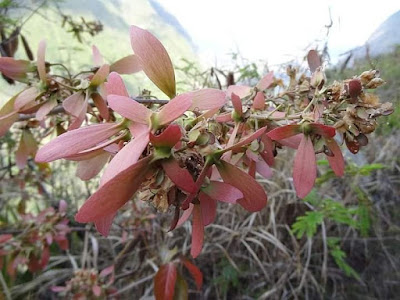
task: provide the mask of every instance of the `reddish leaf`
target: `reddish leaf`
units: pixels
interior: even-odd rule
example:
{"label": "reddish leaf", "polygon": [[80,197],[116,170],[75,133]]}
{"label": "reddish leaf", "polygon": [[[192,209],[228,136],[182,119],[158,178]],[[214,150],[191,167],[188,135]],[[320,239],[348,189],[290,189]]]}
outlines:
{"label": "reddish leaf", "polygon": [[254,140],[260,138],[264,133],[267,128],[268,127],[264,127],[257,130],[257,131],[243,138],[242,140],[235,144],[230,147],[223,149],[223,152],[228,152],[226,151],[238,149],[249,144]]}
{"label": "reddish leaf", "polygon": [[175,285],[177,277],[177,271],[176,267],[174,263],[168,263],[161,266],[156,274],[154,278],[154,293],[156,300],[172,300],[174,296]]}
{"label": "reddish leaf", "polygon": [[196,111],[200,111],[213,109],[222,107],[226,102],[226,95],[224,91],[208,88],[210,89],[203,89],[193,92],[192,104],[189,110]]}
{"label": "reddish leaf", "polygon": [[248,86],[244,86],[232,85],[228,87],[227,92],[227,94],[230,98],[233,92],[241,98],[245,98],[244,97],[250,94],[251,88]]}
{"label": "reddish leaf", "polygon": [[362,90],[362,85],[360,80],[358,79],[353,79],[349,81],[348,86],[348,92],[350,96],[353,100],[357,100],[358,96],[361,94]]}
{"label": "reddish leaf", "polygon": [[194,205],[191,203],[190,203],[188,208],[185,210],[184,211],[181,217],[180,217],[176,226],[178,227],[180,226],[189,218],[193,211]]}
{"label": "reddish leaf", "polygon": [[244,115],[243,114],[242,103],[240,97],[234,93],[231,94],[231,99],[235,112],[240,116]]}
{"label": "reddish leaf", "polygon": [[295,149],[297,149],[299,146],[303,136],[303,134],[298,134],[296,135],[285,139],[279,140],[279,144],[281,144],[288,147]]}
{"label": "reddish leaf", "polygon": [[298,197],[303,198],[311,191],[314,185],[316,177],[317,168],[316,163],[316,159],[313,144],[310,137],[304,135],[301,141],[294,160],[293,177],[294,184]]}
{"label": "reddish leaf", "polygon": [[329,149],[332,152],[333,156],[327,155],[327,158],[330,165],[332,169],[337,176],[343,176],[344,174],[344,167],[345,169],[344,159],[340,148],[336,142],[333,138],[331,139],[326,138],[325,141],[326,145]]}
{"label": "reddish leaf", "polygon": [[97,175],[98,175],[108,161],[110,157],[110,154],[105,151],[101,151],[100,154],[90,159],[81,161],[78,164],[78,166],[76,172],[76,176],[85,181],[91,179]]}
{"label": "reddish leaf", "polygon": [[200,191],[199,195],[199,199],[201,208],[203,225],[206,226],[214,222],[216,216],[217,210],[217,202],[206,194]]}
{"label": "reddish leaf", "polygon": [[308,53],[307,58],[308,64],[312,73],[314,73],[316,69],[322,65],[321,59],[317,51],[315,50],[310,50]]}
{"label": "reddish leaf", "polygon": [[56,98],[51,98],[48,100],[40,106],[39,110],[36,113],[36,118],[40,121],[42,121],[45,117],[53,108],[57,106],[57,102]]}
{"label": "reddish leaf", "polygon": [[181,168],[176,160],[172,158],[165,160],[162,161],[162,166],[164,170],[167,175],[171,180],[173,182],[181,189],[189,193],[194,193],[196,190],[196,186],[193,180],[191,175],[187,169]]}
{"label": "reddish leaf", "polygon": [[127,91],[123,81],[121,77],[118,73],[114,72],[111,72],[108,77],[108,81],[105,84],[107,95],[117,95],[122,96],[129,97],[129,95]]}
{"label": "reddish leaf", "polygon": [[229,184],[222,182],[215,181],[211,181],[209,185],[205,187],[202,188],[202,191],[212,198],[212,199],[228,203],[236,203],[237,200],[242,198],[243,194],[240,190],[233,186]]}
{"label": "reddish leaf", "polygon": [[308,125],[312,128],[312,132],[316,134],[318,134],[322,136],[331,138],[335,136],[336,132],[335,128],[334,127],[316,123],[313,123]]}
{"label": "reddish leaf", "polygon": [[269,88],[270,86],[274,81],[274,75],[273,71],[272,71],[267,74],[257,83],[256,87],[261,91],[262,91]]}
{"label": "reddish leaf", "polygon": [[301,133],[300,128],[301,128],[300,125],[284,125],[286,126],[279,127],[272,130],[267,133],[267,135],[270,139],[275,140],[280,140],[288,138],[298,134]]}
{"label": "reddish leaf", "polygon": [[107,99],[110,107],[124,117],[136,122],[144,124],[149,124],[152,111],[143,105],[139,103],[132,99],[125,96],[113,95],[108,95]]}
{"label": "reddish leaf", "polygon": [[109,118],[109,110],[106,104],[106,102],[103,98],[99,93],[92,93],[91,97],[100,114],[103,119],[108,120]]}
{"label": "reddish leaf", "polygon": [[16,163],[19,168],[19,169],[23,169],[26,165],[28,158],[30,155],[35,156],[37,149],[38,148],[37,143],[32,134],[29,130],[23,130],[19,146],[16,152]]}
{"label": "reddish leaf", "polygon": [[14,237],[10,234],[1,234],[0,237],[0,244],[4,243],[13,238]]}
{"label": "reddish leaf", "polygon": [[274,164],[275,159],[274,156],[274,148],[273,141],[266,135],[262,135],[261,138],[261,140],[263,144],[263,151],[260,152],[260,155],[269,166],[273,166]]}
{"label": "reddish leaf", "polygon": [[182,258],[182,261],[184,265],[190,273],[195,281],[196,283],[197,289],[200,290],[202,286],[203,282],[203,275],[199,268],[190,262],[188,259]]}
{"label": "reddish leaf", "polygon": [[39,41],[39,45],[37,55],[37,68],[39,75],[40,79],[43,83],[47,83],[47,79],[45,63],[45,56],[46,44],[44,40]]}
{"label": "reddish leaf", "polygon": [[14,96],[4,104],[4,105],[0,110],[0,137],[1,137],[6,134],[6,133],[13,124],[14,122],[18,120],[18,114],[14,109],[14,105],[16,98],[16,96]]}
{"label": "reddish leaf", "polygon": [[136,73],[142,70],[142,67],[141,67],[139,58],[135,55],[129,55],[113,63],[110,67],[110,71],[112,72],[116,72],[120,74],[131,74]]}
{"label": "reddish leaf", "polygon": [[116,134],[120,129],[119,125],[111,123],[106,123],[104,124],[92,125],[64,133],[41,148],[37,153],[35,158],[36,162],[48,162],[52,161],[75,154],[90,148]]}
{"label": "reddish leaf", "polygon": [[181,127],[175,124],[170,124],[161,134],[157,135],[150,133],[150,140],[152,144],[156,147],[164,147],[172,149],[180,140],[182,136]]}
{"label": "reddish leaf", "polygon": [[232,115],[229,111],[229,113],[225,113],[217,115],[215,118],[216,121],[220,123],[225,123],[231,121],[232,121]]}
{"label": "reddish leaf", "polygon": [[192,230],[192,239],[191,252],[190,252],[193,258],[196,258],[201,252],[203,246],[204,236],[204,227],[202,214],[200,205],[196,204],[195,204],[193,209]]}
{"label": "reddish leaf", "polygon": [[181,116],[191,107],[192,103],[192,99],[193,97],[191,93],[186,93],[177,96],[166,104],[161,109],[157,114],[156,119],[158,124],[153,124],[157,126],[156,127],[165,125],[173,121]]}
{"label": "reddish leaf", "polygon": [[130,30],[131,44],[132,48],[136,55],[140,58],[140,62],[144,72],[155,85],[169,97],[172,98],[176,95],[175,76],[174,71],[170,57],[164,47],[157,38],[147,31],[135,26],[131,26]]}
{"label": "reddish leaf", "polygon": [[62,104],[66,112],[75,117],[78,117],[81,113],[83,109],[88,109],[86,108],[85,95],[81,92],[76,92],[64,100]]}
{"label": "reddish leaf", "polygon": [[36,87],[31,87],[27,89],[26,89],[17,95],[14,103],[14,109],[17,110],[21,110],[26,106],[32,102],[34,102],[39,93]]}
{"label": "reddish leaf", "polygon": [[94,222],[95,224],[95,226],[99,233],[107,237],[111,228],[112,224],[113,221],[116,215],[116,212],[113,212],[112,214],[104,216],[104,217],[98,219]]}
{"label": "reddish leaf", "polygon": [[243,194],[243,198],[238,200],[237,202],[248,211],[253,212],[259,211],[265,207],[267,203],[267,197],[265,192],[263,188],[249,175],[243,171],[236,167],[226,162],[221,160],[217,165],[218,170],[224,182],[225,182],[235,187],[240,190]]}
{"label": "reddish leaf", "polygon": [[135,164],[124,170],[108,181],[101,185],[99,189],[90,197],[86,201],[75,216],[75,220],[81,223],[94,222],[117,211],[120,208],[131,198],[140,186],[145,177],[146,173],[150,170],[151,166],[149,164],[153,157],[149,156],[139,161]]}
{"label": "reddish leaf", "polygon": [[252,107],[256,110],[264,110],[265,108],[265,97],[263,92],[257,92],[257,93],[254,99]]}

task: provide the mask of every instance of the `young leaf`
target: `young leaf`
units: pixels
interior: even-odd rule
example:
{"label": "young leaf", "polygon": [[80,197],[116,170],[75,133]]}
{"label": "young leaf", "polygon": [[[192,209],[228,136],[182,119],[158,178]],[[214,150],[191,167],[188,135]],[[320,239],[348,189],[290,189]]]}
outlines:
{"label": "young leaf", "polygon": [[197,289],[200,290],[202,286],[203,282],[203,275],[199,268],[193,264],[187,259],[186,258],[182,258],[182,261],[184,265],[190,273],[195,281],[196,283]]}
{"label": "young leaf", "polygon": [[156,300],[172,300],[174,296],[175,285],[177,278],[177,271],[176,267],[174,263],[168,263],[161,266],[156,274],[154,278],[154,293]]}
{"label": "young leaf", "polygon": [[316,177],[317,168],[316,163],[316,159],[313,144],[310,137],[304,135],[301,141],[294,160],[293,174],[293,178],[294,184],[298,197],[302,198],[306,196],[312,189],[314,185]]}

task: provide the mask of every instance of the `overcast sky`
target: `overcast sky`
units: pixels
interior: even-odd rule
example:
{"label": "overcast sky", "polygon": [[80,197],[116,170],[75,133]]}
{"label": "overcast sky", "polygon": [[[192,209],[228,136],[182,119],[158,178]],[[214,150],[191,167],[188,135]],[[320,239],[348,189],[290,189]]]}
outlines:
{"label": "overcast sky", "polygon": [[330,23],[329,12],[330,8],[333,24],[329,37],[329,45],[333,62],[337,60],[338,55],[354,47],[362,45],[376,28],[391,15],[400,9],[400,1],[381,0],[377,1],[325,0],[312,0],[294,1],[276,0],[272,1],[262,0],[203,0],[199,1],[177,0],[158,0],[169,12],[173,14],[188,32],[199,49],[199,53],[206,63],[222,62],[226,53],[239,51],[243,56],[252,60],[268,59],[269,64],[273,65],[291,60],[294,56],[303,55],[310,44],[315,45],[315,39],[324,39],[326,35],[326,26]]}

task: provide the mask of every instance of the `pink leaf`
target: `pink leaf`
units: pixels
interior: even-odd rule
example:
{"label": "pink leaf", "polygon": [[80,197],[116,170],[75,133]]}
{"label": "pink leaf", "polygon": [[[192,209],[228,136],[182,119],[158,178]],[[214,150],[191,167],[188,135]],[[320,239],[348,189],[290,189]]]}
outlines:
{"label": "pink leaf", "polygon": [[189,110],[196,111],[200,111],[213,109],[222,107],[226,102],[226,95],[224,91],[208,88],[210,89],[202,89],[191,93],[193,94],[192,104]]}
{"label": "pink leaf", "polygon": [[220,114],[215,117],[215,120],[220,123],[225,123],[231,121],[232,121],[232,114],[229,112],[227,113]]}
{"label": "pink leaf", "polygon": [[157,38],[147,31],[135,26],[131,26],[130,30],[131,44],[132,48],[136,55],[140,58],[140,62],[144,72],[153,83],[170,98],[172,98],[176,95],[175,76],[174,71],[170,57],[164,47]]}
{"label": "pink leaf", "polygon": [[34,159],[38,162],[48,162],[52,161],[75,154],[90,148],[114,135],[121,129],[118,124],[108,123],[103,124],[93,125],[64,133],[41,148]]}
{"label": "pink leaf", "polygon": [[178,163],[175,159],[171,158],[172,159],[163,160],[162,162],[162,166],[164,170],[167,175],[171,180],[173,182],[181,189],[189,193],[194,193],[196,190],[196,186],[193,180],[191,175],[188,170],[180,167]]}
{"label": "pink leaf", "polygon": [[37,144],[32,134],[29,130],[23,130],[20,141],[19,146],[16,152],[16,163],[19,168],[19,169],[23,169],[26,165],[28,158],[31,154],[33,157],[36,153],[37,149]]}
{"label": "pink leaf", "polygon": [[45,63],[45,58],[46,42],[43,40],[42,39],[39,43],[39,45],[37,55],[37,68],[41,82],[47,83],[47,79]]}
{"label": "pink leaf", "polygon": [[177,96],[171,100],[165,105],[161,109],[157,114],[156,119],[160,126],[165,125],[173,121],[178,118],[182,115],[191,107],[192,103],[192,97],[193,97],[191,93],[186,93]]}
{"label": "pink leaf", "polygon": [[156,300],[172,300],[174,296],[175,286],[176,281],[177,277],[177,271],[176,267],[174,263],[168,263],[161,266],[156,274],[154,278],[154,294]]}
{"label": "pink leaf", "polygon": [[14,109],[16,110],[20,110],[32,102],[34,102],[39,93],[36,87],[31,87],[23,91],[17,95],[14,104]]}
{"label": "pink leaf", "polygon": [[102,290],[100,286],[96,285],[92,287],[92,291],[93,293],[96,297],[100,297],[102,292]]}
{"label": "pink leaf", "polygon": [[237,202],[248,211],[253,212],[259,211],[265,207],[267,203],[267,197],[265,192],[263,188],[249,175],[243,171],[236,167],[226,162],[221,160],[216,166],[224,182],[225,182],[235,187],[240,190],[243,194],[243,198],[238,200]]}
{"label": "pink leaf", "polygon": [[274,164],[275,159],[274,158],[274,146],[272,140],[266,135],[262,135],[261,138],[261,140],[263,144],[263,151],[260,152],[260,154],[264,160],[269,166],[273,166]]}
{"label": "pink leaf", "polygon": [[110,71],[110,68],[108,64],[104,64],[99,68],[90,81],[90,85],[93,87],[96,87],[102,84],[106,79]]}
{"label": "pink leaf", "polygon": [[193,258],[196,258],[201,252],[203,246],[204,236],[204,227],[202,214],[200,205],[196,204],[195,204],[193,209],[192,230],[192,239],[191,252],[190,252]]}
{"label": "pink leaf", "polygon": [[301,129],[300,125],[284,125],[286,126],[279,127],[272,130],[267,133],[267,135],[270,139],[275,140],[281,140],[295,135],[301,133],[300,129]]}
{"label": "pink leaf", "polygon": [[76,176],[85,181],[91,179],[97,175],[108,161],[110,157],[110,155],[108,152],[102,151],[102,153],[90,159],[81,161],[78,164],[77,170],[76,172]]}
{"label": "pink leaf", "polygon": [[124,117],[136,122],[144,124],[149,124],[152,111],[143,105],[130,98],[124,96],[114,95],[108,95],[107,99],[110,107]]}
{"label": "pink leaf", "polygon": [[81,92],[76,92],[64,100],[62,104],[66,112],[75,117],[79,117],[82,112],[82,110],[87,108],[87,105],[85,101],[85,97],[83,93]]}
{"label": "pink leaf", "polygon": [[27,72],[30,71],[31,67],[31,62],[30,62],[26,60],[15,60],[14,58],[8,57],[0,57],[0,72],[4,74],[6,76],[12,79],[22,82],[26,82],[27,78]]}
{"label": "pink leaf", "polygon": [[94,45],[92,45],[92,53],[93,63],[95,66],[99,66],[103,65],[104,61],[102,56],[98,48]]}
{"label": "pink leaf", "polygon": [[257,90],[264,91],[266,88],[267,90],[274,81],[274,75],[273,71],[272,71],[267,74],[258,82],[256,86],[259,89]]}
{"label": "pink leaf", "polygon": [[256,171],[265,178],[267,179],[271,177],[272,177],[272,171],[268,164],[263,160],[257,160],[256,163]]}
{"label": "pink leaf", "polygon": [[147,131],[143,135],[136,137],[126,145],[116,154],[107,167],[102,176],[101,181],[101,185],[103,185],[121,172],[135,164],[136,164],[142,153],[148,144],[149,140],[149,135]]}
{"label": "pink leaf", "polygon": [[280,140],[279,139],[279,144],[295,149],[297,149],[299,146],[303,136],[303,134],[297,134],[297,135],[287,138]]}
{"label": "pink leaf", "polygon": [[121,77],[118,73],[115,72],[111,72],[108,77],[108,81],[105,84],[107,95],[117,95],[122,96],[129,97],[129,95],[127,91],[123,81]]}
{"label": "pink leaf", "polygon": [[116,72],[120,74],[131,74],[136,73],[142,70],[142,67],[141,67],[139,58],[135,55],[129,55],[113,63],[110,67],[110,71],[112,72]]}
{"label": "pink leaf", "polygon": [[75,220],[80,223],[95,222],[118,211],[134,194],[140,186],[145,177],[146,173],[151,169],[150,162],[153,158],[150,156],[143,159],[121,172],[111,179],[106,182],[90,197],[86,201],[75,216]]}
{"label": "pink leaf", "polygon": [[116,215],[116,212],[113,212],[112,214],[104,216],[104,217],[98,219],[94,222],[96,228],[100,234],[106,237],[108,236],[112,225],[112,223]]}
{"label": "pink leaf", "polygon": [[312,73],[314,73],[316,69],[322,65],[321,59],[317,51],[315,50],[310,50],[308,53],[307,58],[308,64]]}
{"label": "pink leaf", "polygon": [[39,110],[36,113],[36,118],[40,121],[42,121],[45,117],[53,108],[57,106],[57,101],[55,98],[51,98],[48,100],[40,106]]}
{"label": "pink leaf", "polygon": [[258,110],[264,110],[265,108],[265,97],[263,92],[257,92],[257,93],[254,99],[253,106],[252,104],[253,109]]}
{"label": "pink leaf", "polygon": [[231,99],[235,112],[240,116],[242,116],[243,115],[242,104],[240,97],[234,93],[231,94]]}
{"label": "pink leaf", "polygon": [[112,266],[107,267],[100,272],[99,277],[102,278],[103,278],[113,273],[114,271],[114,265],[110,265]]}
{"label": "pink leaf", "polygon": [[157,135],[150,133],[150,140],[152,144],[156,147],[163,147],[170,148],[172,149],[180,140],[182,136],[182,134],[180,126],[175,124],[170,124],[161,134]]}
{"label": "pink leaf", "polygon": [[294,160],[293,174],[293,178],[294,184],[298,197],[303,198],[311,191],[314,185],[316,177],[317,168],[316,163],[316,159],[315,155],[312,141],[310,137],[304,135],[301,141]]}
{"label": "pink leaf", "polygon": [[16,96],[14,96],[4,104],[4,105],[0,110],[0,137],[1,137],[6,134],[6,133],[13,124],[14,122],[18,120],[18,114],[14,109],[14,105],[16,98]]}
{"label": "pink leaf", "polygon": [[327,155],[327,158],[330,165],[335,174],[340,177],[344,175],[344,171],[345,167],[344,159],[340,148],[336,142],[333,138],[329,139],[330,138],[326,138],[325,141],[326,145],[329,149],[332,152],[333,156]]}
{"label": "pink leaf", "polygon": [[215,181],[211,181],[209,185],[203,188],[201,190],[213,199],[224,202],[229,203],[236,203],[237,200],[242,198],[243,197],[243,193],[237,188],[229,184],[222,182]]}
{"label": "pink leaf", "polygon": [[316,134],[318,134],[325,137],[329,137],[331,138],[335,136],[336,132],[335,128],[334,127],[316,123],[313,123],[308,125],[312,128],[312,132]]}
{"label": "pink leaf", "polygon": [[264,127],[257,130],[257,131],[243,138],[242,140],[235,144],[223,150],[225,152],[229,150],[233,150],[238,149],[251,143],[252,141],[257,139],[261,137],[264,133],[267,128],[268,127]]}
{"label": "pink leaf", "polygon": [[196,283],[197,289],[200,290],[202,286],[203,282],[203,275],[199,268],[193,264],[187,259],[183,258],[182,261],[184,265],[190,273],[194,279]]}
{"label": "pink leaf", "polygon": [[202,215],[203,225],[206,226],[214,222],[216,216],[217,210],[217,202],[206,194],[201,192],[200,191],[199,198]]}
{"label": "pink leaf", "polygon": [[244,86],[232,85],[228,87],[227,92],[227,94],[230,98],[233,92],[241,98],[243,98],[249,95],[251,90],[252,89],[248,86]]}

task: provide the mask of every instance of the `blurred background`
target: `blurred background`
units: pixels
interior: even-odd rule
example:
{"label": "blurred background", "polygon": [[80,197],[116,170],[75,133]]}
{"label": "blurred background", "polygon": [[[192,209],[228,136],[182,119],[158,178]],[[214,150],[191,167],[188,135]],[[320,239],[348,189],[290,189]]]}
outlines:
{"label": "blurred background", "polygon": [[[19,44],[11,53],[6,51],[12,34],[22,34],[34,54],[41,39],[47,40],[46,60],[61,63],[75,71],[92,67],[92,45],[96,45],[106,61],[112,62],[132,53],[129,37],[129,26],[133,24],[151,31],[165,46],[177,71],[178,92],[207,87],[226,88],[232,81],[237,84],[254,84],[269,71],[273,70],[278,78],[287,81],[286,67],[293,65],[307,73],[306,58],[308,50],[315,49],[321,54],[328,81],[347,79],[371,69],[378,69],[386,84],[377,91],[382,102],[393,102],[395,112],[381,121],[369,144],[356,155],[346,152],[347,166],[345,178],[337,178],[325,167],[326,161],[319,161],[320,170],[316,188],[305,200],[298,199],[293,190],[292,177],[293,151],[281,151],[271,180],[260,180],[268,192],[270,205],[260,213],[250,214],[237,207],[220,206],[216,224],[207,227],[203,252],[195,262],[204,275],[204,286],[199,292],[188,275],[190,299],[396,299],[400,291],[400,208],[400,116],[399,112],[400,70],[400,3],[396,1],[367,2],[363,1],[231,1],[137,0],[105,0],[25,1],[1,0],[0,4],[1,54],[27,60],[26,48]],[[83,251],[96,275],[113,263],[117,271],[111,285],[118,291],[119,299],[152,299],[152,278],[163,257],[177,255],[174,249],[188,257],[190,241],[190,223],[167,234],[168,221],[171,215],[158,213],[148,205],[139,204],[120,216],[109,239],[99,236],[92,227],[74,223],[73,217],[77,209],[97,187],[97,179],[84,183],[75,177],[75,164],[64,161],[52,163],[47,175],[39,178],[34,168],[20,173],[10,157],[15,149],[15,137],[11,134],[1,139],[0,191],[0,234],[12,234],[22,205],[35,214],[63,199],[68,203],[68,214],[73,230],[69,237],[70,249],[64,252],[54,247],[48,266],[40,272],[32,274],[21,268],[16,280],[9,278],[4,267],[2,281],[3,297],[15,299],[57,299],[61,297],[50,287],[67,285],[78,269],[85,269],[80,264]],[[123,75],[132,94],[139,94],[143,89],[154,90],[154,95],[163,97],[143,74]],[[0,78],[0,105],[22,89],[20,84],[10,84]]]}

